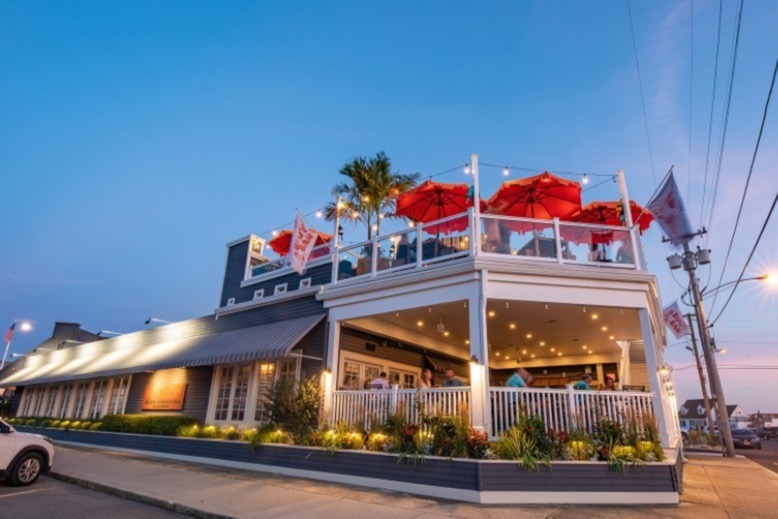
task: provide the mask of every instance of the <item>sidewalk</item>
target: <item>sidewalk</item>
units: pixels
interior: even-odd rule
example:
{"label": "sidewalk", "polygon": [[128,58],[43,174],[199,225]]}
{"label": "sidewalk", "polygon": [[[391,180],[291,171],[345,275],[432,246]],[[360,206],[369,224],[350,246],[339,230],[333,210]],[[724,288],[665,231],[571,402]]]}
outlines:
{"label": "sidewalk", "polygon": [[710,457],[691,458],[685,467],[684,494],[679,507],[598,507],[574,505],[550,506],[490,506],[459,503],[407,495],[240,470],[166,460],[131,454],[79,447],[75,448],[58,446],[53,477],[112,494],[149,503],[192,516],[206,518],[308,518],[314,515],[319,519],[382,519],[495,518],[576,518],[586,517],[627,519],[652,516],[674,518],[778,518],[778,475],[746,459],[729,459]]}

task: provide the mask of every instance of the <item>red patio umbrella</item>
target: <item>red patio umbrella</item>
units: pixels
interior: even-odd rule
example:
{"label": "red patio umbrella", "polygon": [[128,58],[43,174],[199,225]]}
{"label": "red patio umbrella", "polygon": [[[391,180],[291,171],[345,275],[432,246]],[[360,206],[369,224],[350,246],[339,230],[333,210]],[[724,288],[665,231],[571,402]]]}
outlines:
{"label": "red patio umbrella", "polygon": [[[396,204],[395,215],[408,218],[416,222],[427,223],[465,212],[473,205],[472,199],[469,195],[469,185],[465,183],[439,183],[428,180],[414,188],[399,195]],[[467,216],[429,227],[425,227],[425,231],[431,234],[446,233],[465,230],[468,226]]]}
{"label": "red patio umbrella", "polygon": [[[566,220],[581,223],[589,223],[602,225],[621,226],[626,225],[622,218],[622,203],[618,201],[596,201],[588,204],[573,214],[566,218]],[[579,243],[610,244],[613,240],[613,232],[604,230],[601,232],[583,227],[563,226],[561,232],[562,238]],[[641,233],[647,229],[653,219],[652,215],[640,205],[631,200],[629,205],[633,220]]]}
{"label": "red patio umbrella", "polygon": [[[283,257],[289,253],[293,232],[294,230],[286,229],[279,232],[275,237],[268,241],[268,245],[278,254]],[[314,247],[322,245],[331,241],[332,237],[331,235],[316,231],[318,235]]]}

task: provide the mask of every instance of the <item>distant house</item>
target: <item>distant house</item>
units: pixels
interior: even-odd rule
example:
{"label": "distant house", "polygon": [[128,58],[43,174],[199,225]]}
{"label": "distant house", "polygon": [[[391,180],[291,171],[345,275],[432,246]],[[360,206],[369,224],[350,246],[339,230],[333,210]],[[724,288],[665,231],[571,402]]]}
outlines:
{"label": "distant house", "polygon": [[[704,403],[703,399],[690,399],[685,401],[679,409],[679,421],[682,428],[699,429],[706,427],[706,419]],[[731,428],[746,428],[750,420],[749,416],[739,405],[736,404],[727,406],[728,415]],[[716,420],[715,405],[715,400],[711,399],[710,403],[714,420]]]}
{"label": "distant house", "polygon": [[749,421],[752,427],[778,427],[778,413],[763,413],[757,410],[757,413],[754,413],[749,416]]}

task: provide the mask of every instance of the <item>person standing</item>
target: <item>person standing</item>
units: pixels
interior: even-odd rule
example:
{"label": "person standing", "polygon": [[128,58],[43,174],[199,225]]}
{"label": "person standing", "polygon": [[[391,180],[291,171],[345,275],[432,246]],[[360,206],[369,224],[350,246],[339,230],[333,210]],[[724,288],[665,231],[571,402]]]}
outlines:
{"label": "person standing", "polygon": [[525,369],[520,367],[517,367],[512,375],[508,379],[506,382],[506,387],[521,388],[527,388],[531,382],[533,378],[531,374]]}
{"label": "person standing", "polygon": [[582,379],[575,383],[572,389],[579,390],[591,390],[591,386],[592,378],[591,374],[585,373],[582,378]]}
{"label": "person standing", "polygon": [[379,377],[370,382],[370,389],[389,389],[390,387],[389,383],[387,379],[387,373],[382,371],[379,375]]}
{"label": "person standing", "polygon": [[433,387],[433,375],[431,370],[427,368],[422,370],[421,376],[418,381],[416,385],[416,389],[429,389]]}
{"label": "person standing", "polygon": [[465,385],[463,381],[454,375],[454,370],[450,368],[446,370],[444,374],[445,378],[442,383],[442,387],[464,387]]}

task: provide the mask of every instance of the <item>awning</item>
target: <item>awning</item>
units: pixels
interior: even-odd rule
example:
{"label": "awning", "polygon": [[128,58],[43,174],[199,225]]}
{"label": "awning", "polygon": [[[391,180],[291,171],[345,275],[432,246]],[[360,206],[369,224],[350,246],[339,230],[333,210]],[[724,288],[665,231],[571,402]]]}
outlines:
{"label": "awning", "polygon": [[192,367],[243,362],[287,356],[298,342],[325,317],[320,314],[227,331],[179,338],[148,344],[139,336],[134,341],[131,335],[109,341],[99,341],[57,351],[30,355],[24,359],[24,365],[12,370],[3,370],[0,386],[30,385],[71,380],[116,376],[142,372],[184,367]]}
{"label": "awning", "polygon": [[447,371],[445,370],[453,369],[451,364],[448,361],[430,356],[425,356],[425,361],[431,368],[435,372],[441,373]]}

